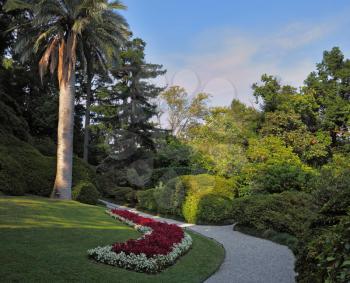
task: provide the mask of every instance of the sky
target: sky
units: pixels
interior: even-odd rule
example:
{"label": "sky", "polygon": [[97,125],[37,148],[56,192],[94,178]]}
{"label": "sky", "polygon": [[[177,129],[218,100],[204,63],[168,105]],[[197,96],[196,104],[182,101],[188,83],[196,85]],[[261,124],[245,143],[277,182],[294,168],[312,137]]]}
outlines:
{"label": "sky", "polygon": [[124,0],[123,2],[128,8],[123,14],[127,20],[135,37],[139,37],[146,41],[146,60],[151,63],[162,64],[167,71],[166,75],[157,79],[157,83],[163,86],[181,85],[191,96],[201,91],[211,94],[211,106],[227,106],[235,98],[254,107],[251,85],[258,81],[263,73],[277,76],[284,83],[299,87],[310,72],[314,70],[316,63],[322,61],[322,52],[336,46],[340,47],[346,57],[350,57],[350,1],[340,0],[329,1],[319,0],[270,1],[198,0]]}

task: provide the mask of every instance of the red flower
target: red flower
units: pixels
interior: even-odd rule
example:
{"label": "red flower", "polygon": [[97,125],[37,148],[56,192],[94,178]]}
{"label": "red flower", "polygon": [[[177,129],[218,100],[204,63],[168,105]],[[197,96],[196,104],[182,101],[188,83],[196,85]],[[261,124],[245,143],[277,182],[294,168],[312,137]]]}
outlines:
{"label": "red flower", "polygon": [[169,253],[174,245],[181,242],[184,236],[184,232],[181,228],[174,224],[168,224],[163,222],[159,222],[152,219],[143,217],[129,211],[123,210],[113,209],[112,213],[120,216],[126,219],[131,221],[135,224],[150,227],[152,230],[151,234],[148,234],[141,238],[136,240],[129,240],[124,243],[114,243],[112,250],[117,253],[124,251],[127,254],[133,253],[134,254],[139,254],[144,253],[147,257],[151,257],[155,255],[165,255]]}

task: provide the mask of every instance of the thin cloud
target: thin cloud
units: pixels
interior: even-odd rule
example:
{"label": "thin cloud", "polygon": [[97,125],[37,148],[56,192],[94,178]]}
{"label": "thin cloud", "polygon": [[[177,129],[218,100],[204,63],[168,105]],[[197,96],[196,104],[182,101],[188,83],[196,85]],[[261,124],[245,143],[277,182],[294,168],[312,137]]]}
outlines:
{"label": "thin cloud", "polygon": [[[339,27],[340,22],[332,23],[311,24],[300,23],[292,23],[282,27],[277,31],[264,36],[262,35],[242,33],[238,31],[226,29],[213,29],[205,32],[193,38],[192,46],[186,55],[173,54],[169,57],[176,58],[175,62],[170,59],[165,66],[168,70],[168,77],[172,77],[183,70],[194,72],[199,79],[200,85],[195,90],[212,93],[212,105],[228,105],[235,97],[246,103],[252,105],[254,100],[252,96],[251,84],[259,80],[263,73],[278,75],[286,82],[295,86],[300,86],[305,78],[314,68],[315,62],[304,54],[296,56],[295,60],[291,60],[295,52],[312,45],[327,37]],[[189,85],[189,78],[179,76],[175,83],[184,86]]]}

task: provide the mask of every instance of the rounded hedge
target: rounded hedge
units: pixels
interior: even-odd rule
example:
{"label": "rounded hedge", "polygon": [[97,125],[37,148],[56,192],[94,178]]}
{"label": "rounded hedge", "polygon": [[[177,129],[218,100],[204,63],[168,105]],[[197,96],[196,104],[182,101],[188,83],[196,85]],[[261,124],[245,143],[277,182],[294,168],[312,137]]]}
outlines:
{"label": "rounded hedge", "polygon": [[94,205],[96,204],[100,195],[96,187],[91,183],[87,181],[81,181],[79,184],[74,187],[73,188],[72,193],[72,197],[73,199],[82,203]]}
{"label": "rounded hedge", "polygon": [[185,201],[182,210],[183,216],[187,222],[192,223],[200,224],[217,223],[222,223],[229,218],[232,206],[232,200],[224,196],[221,196],[211,192],[207,191],[205,192],[201,192],[188,196]]}
{"label": "rounded hedge", "polygon": [[242,226],[253,228],[253,229],[262,233],[268,230],[272,230],[281,233],[287,233],[294,236],[298,236],[305,232],[310,224],[316,217],[315,206],[313,205],[313,201],[310,195],[302,192],[284,192],[277,194],[255,195],[234,199],[232,206],[232,219]]}
{"label": "rounded hedge", "polygon": [[197,214],[195,219],[196,223],[222,223],[226,220],[230,218],[230,214],[232,209],[232,200],[226,197],[218,195],[211,193],[203,195],[200,200],[198,206]]}

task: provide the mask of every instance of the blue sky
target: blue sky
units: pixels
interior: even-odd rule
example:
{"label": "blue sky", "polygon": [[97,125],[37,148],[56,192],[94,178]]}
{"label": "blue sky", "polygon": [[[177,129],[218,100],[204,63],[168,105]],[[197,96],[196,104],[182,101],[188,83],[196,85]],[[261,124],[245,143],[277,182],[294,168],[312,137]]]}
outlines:
{"label": "blue sky", "polygon": [[158,79],[158,83],[164,85],[180,85],[186,88],[190,94],[202,91],[211,93],[211,105],[228,105],[234,97],[248,104],[253,104],[251,85],[258,80],[263,73],[279,76],[284,83],[300,86],[308,73],[315,69],[315,64],[321,60],[323,51],[328,50],[334,46],[339,46],[346,56],[350,56],[350,16],[350,2],[343,0],[331,1],[315,0],[303,1],[238,1],[220,0],[216,1],[200,0],[123,0],[129,9],[122,13],[128,21],[135,36],[140,37],[147,42],[146,53],[148,62],[163,64],[168,71],[166,76]]}

